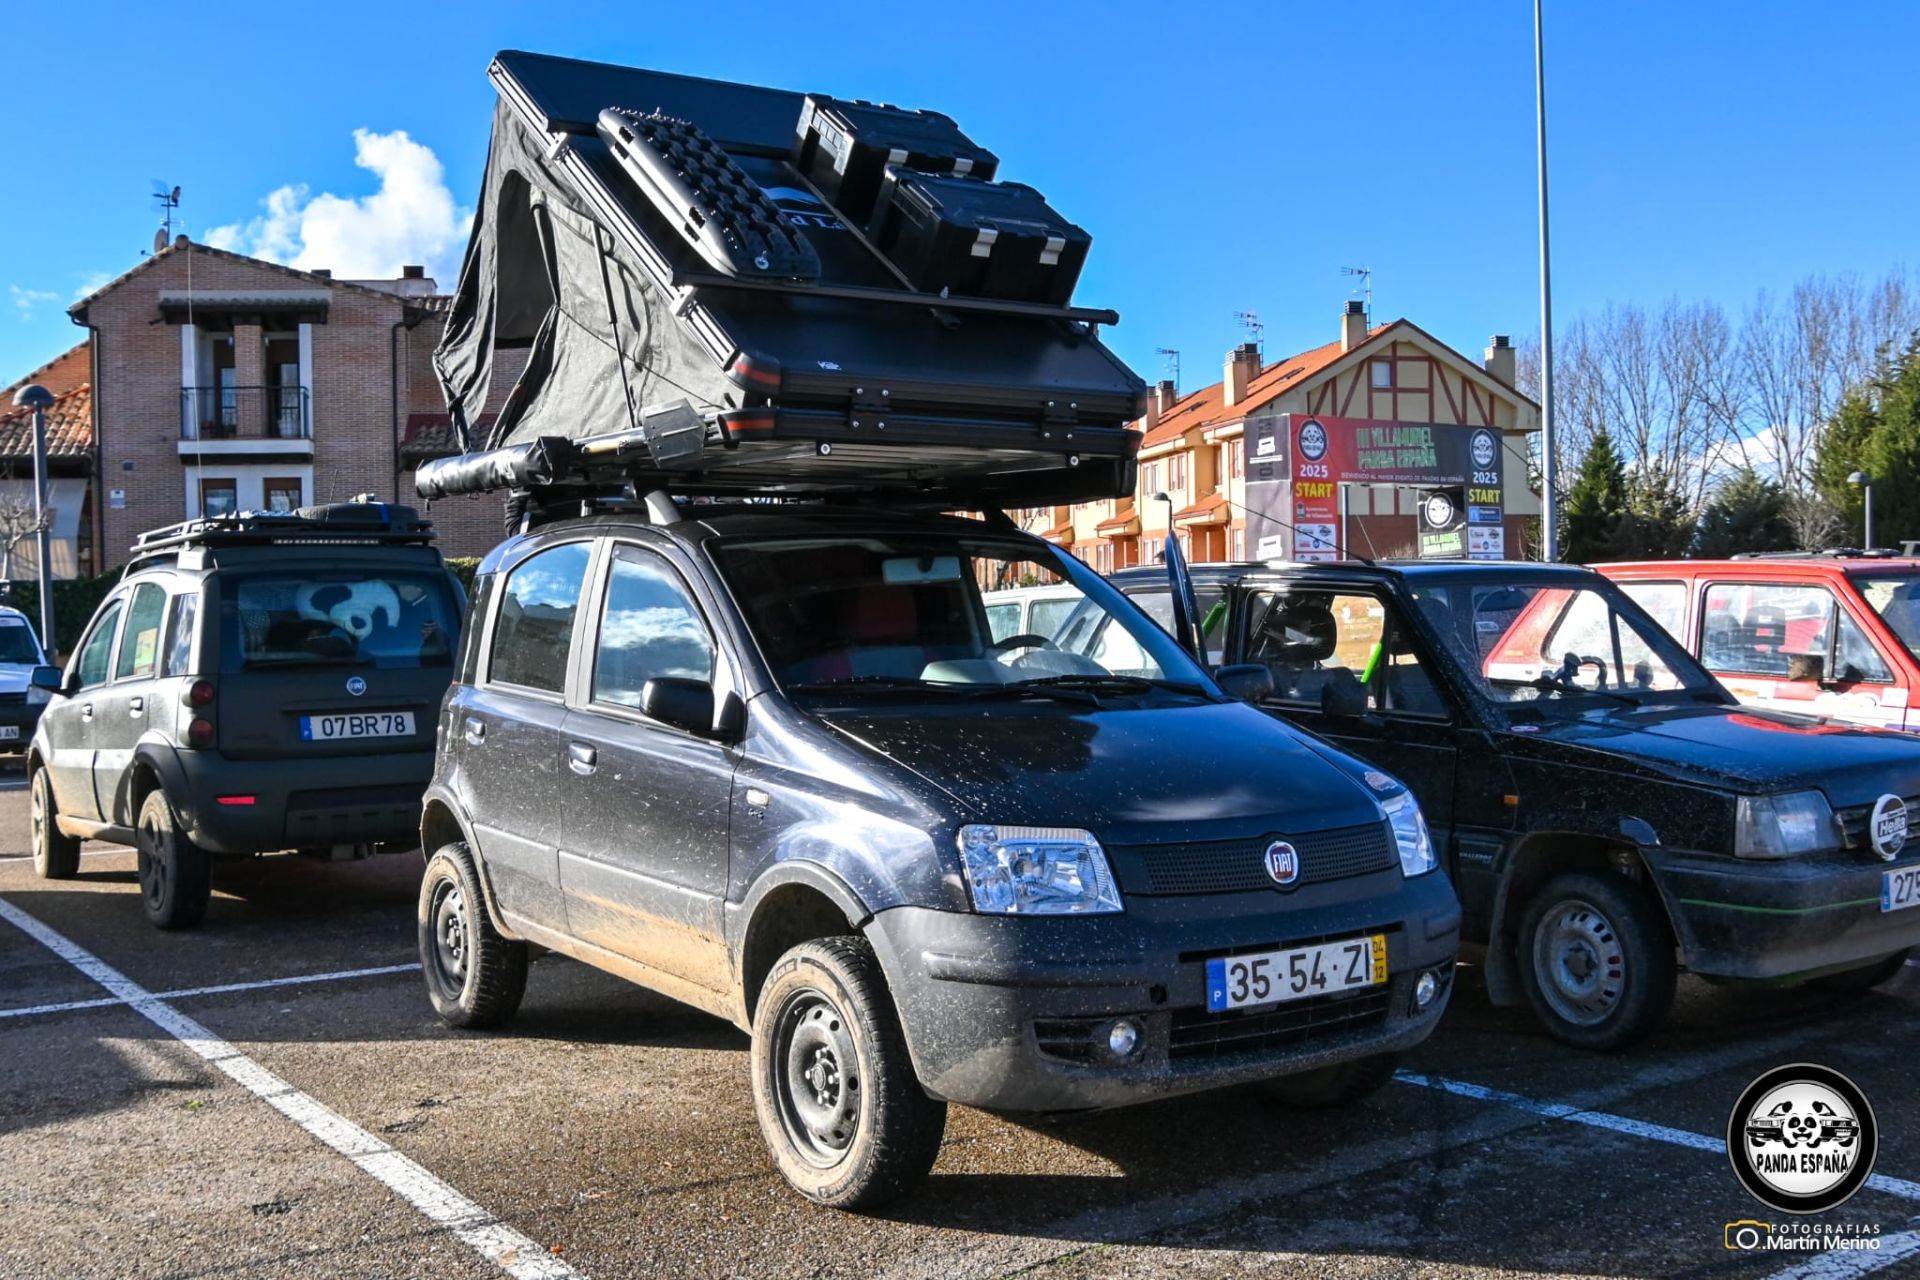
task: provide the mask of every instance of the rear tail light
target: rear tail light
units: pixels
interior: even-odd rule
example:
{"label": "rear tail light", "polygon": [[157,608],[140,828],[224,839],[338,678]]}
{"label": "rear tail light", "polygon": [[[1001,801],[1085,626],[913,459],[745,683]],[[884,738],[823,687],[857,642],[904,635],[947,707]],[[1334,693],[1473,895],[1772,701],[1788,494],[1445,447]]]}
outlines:
{"label": "rear tail light", "polygon": [[215,701],[216,691],[214,683],[209,680],[201,679],[193,682],[189,687],[187,693],[187,705],[198,708],[209,706]]}
{"label": "rear tail light", "polygon": [[187,733],[188,745],[195,748],[207,748],[213,745],[215,737],[215,727],[212,721],[202,717],[195,717],[188,726]]}

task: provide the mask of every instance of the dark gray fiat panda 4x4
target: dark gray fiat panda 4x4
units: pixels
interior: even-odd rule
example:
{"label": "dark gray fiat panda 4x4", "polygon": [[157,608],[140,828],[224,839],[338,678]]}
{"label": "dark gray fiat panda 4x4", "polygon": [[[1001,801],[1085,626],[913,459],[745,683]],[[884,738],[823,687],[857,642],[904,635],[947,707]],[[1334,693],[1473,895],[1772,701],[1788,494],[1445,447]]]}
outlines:
{"label": "dark gray fiat panda 4x4", "polygon": [[[677,506],[657,494],[645,511],[559,520],[507,541],[483,562],[423,818],[430,861],[420,900],[420,946],[432,1003],[456,1027],[501,1024],[522,1000],[531,945],[562,952],[723,1017],[752,1032],[752,1086],[762,1130],[781,1172],[805,1195],[836,1206],[873,1205],[913,1185],[934,1162],[948,1101],[1011,1111],[1092,1109],[1253,1080],[1303,1104],[1345,1101],[1386,1081],[1393,1055],[1426,1038],[1447,1005],[1460,913],[1412,796],[1397,782],[1235,700],[1117,590],[1071,557],[1009,523],[814,504]],[[1023,582],[1055,585],[1104,639],[1084,656],[1030,634],[993,639],[981,591]]]}
{"label": "dark gray fiat panda 4x4", "polygon": [[36,869],[50,880],[75,876],[83,837],[134,846],[146,916],[162,929],[194,926],[208,909],[213,860],[293,849],[327,859],[363,856],[384,845],[413,849],[423,791],[431,770],[434,716],[451,676],[462,605],[462,591],[432,544],[432,528],[410,508],[359,500],[278,513],[245,513],[186,522],[139,538],[122,580],[98,608],[65,671],[43,669],[55,688],[28,749],[32,835]]}

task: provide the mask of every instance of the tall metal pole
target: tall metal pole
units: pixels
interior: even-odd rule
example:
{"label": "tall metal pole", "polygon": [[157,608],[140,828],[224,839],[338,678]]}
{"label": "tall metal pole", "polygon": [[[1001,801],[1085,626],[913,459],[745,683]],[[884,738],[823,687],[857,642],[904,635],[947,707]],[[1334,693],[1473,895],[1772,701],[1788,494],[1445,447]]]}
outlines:
{"label": "tall metal pole", "polygon": [[1864,541],[1866,550],[1873,550],[1875,546],[1873,531],[1873,485],[1869,482],[1863,486],[1864,490]]}
{"label": "tall metal pole", "polygon": [[33,453],[37,559],[37,580],[40,606],[42,647],[50,660],[57,648],[54,626],[54,615],[50,559],[50,535],[47,515],[45,406],[36,405],[33,412]]}
{"label": "tall metal pole", "polygon": [[1557,438],[1554,405],[1552,339],[1546,113],[1542,0],[1534,0],[1536,75],[1537,138],[1540,268],[1542,444],[1543,454],[1542,483],[1543,559],[1554,562],[1559,559],[1558,516],[1559,512]]}

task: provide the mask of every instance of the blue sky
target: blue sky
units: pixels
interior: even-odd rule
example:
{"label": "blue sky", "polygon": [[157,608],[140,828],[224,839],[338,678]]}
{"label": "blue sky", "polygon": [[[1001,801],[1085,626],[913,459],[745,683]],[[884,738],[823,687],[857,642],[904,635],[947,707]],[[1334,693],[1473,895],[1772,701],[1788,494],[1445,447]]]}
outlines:
{"label": "blue sky", "polygon": [[[839,4],[361,4],[72,6],[22,0],[0,17],[13,77],[0,142],[13,167],[0,209],[0,383],[79,340],[63,310],[82,289],[134,265],[157,224],[150,181],[182,185],[185,229],[335,270],[393,272],[401,261],[457,262],[454,223],[471,203],[482,171],[493,95],[483,72],[493,50],[514,47],[938,108],[1003,158],[1002,176],[1031,182],[1095,238],[1076,300],[1121,311],[1111,342],[1147,378],[1160,376],[1159,346],[1181,349],[1186,386],[1218,379],[1222,354],[1242,337],[1233,312],[1258,311],[1271,357],[1329,340],[1354,285],[1341,266],[1373,267],[1377,318],[1403,315],[1471,353],[1492,333],[1537,331],[1531,4],[1518,0],[1462,4]],[[1760,287],[1783,288],[1802,276],[1914,265],[1920,180],[1911,132],[1920,116],[1920,4],[1547,2],[1557,319],[1614,302],[1708,297],[1740,310]]]}

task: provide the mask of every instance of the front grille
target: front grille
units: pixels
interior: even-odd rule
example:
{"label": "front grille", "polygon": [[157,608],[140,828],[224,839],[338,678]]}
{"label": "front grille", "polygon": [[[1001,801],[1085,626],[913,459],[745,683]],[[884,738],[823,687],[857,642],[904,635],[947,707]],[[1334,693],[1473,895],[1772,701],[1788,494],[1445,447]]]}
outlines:
{"label": "front grille", "polygon": [[0,706],[10,706],[23,705],[26,701],[27,696],[25,691],[16,691],[12,692],[0,692]]}
{"label": "front grille", "polygon": [[[1846,848],[1871,850],[1869,827],[1874,803],[1838,809],[1835,816],[1842,830]],[[1920,806],[1920,796],[1903,797],[1911,818]]]}
{"label": "front grille", "polygon": [[1384,985],[1356,994],[1343,994],[1290,1003],[1265,1012],[1210,1013],[1200,1008],[1177,1009],[1173,1015],[1168,1056],[1174,1061],[1221,1058],[1266,1052],[1379,1026],[1386,1018],[1391,997],[1390,988]]}
{"label": "front grille", "polygon": [[1283,839],[1294,846],[1300,860],[1300,875],[1294,886],[1325,883],[1379,872],[1397,866],[1397,855],[1390,827],[1383,822],[1295,835],[1273,835],[1224,841],[1114,847],[1116,871],[1126,892],[1154,895],[1208,894],[1276,888],[1265,867],[1265,851],[1274,840]]}

